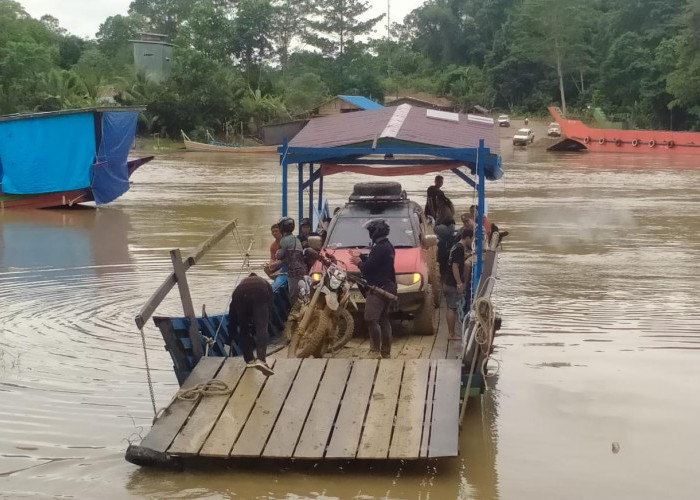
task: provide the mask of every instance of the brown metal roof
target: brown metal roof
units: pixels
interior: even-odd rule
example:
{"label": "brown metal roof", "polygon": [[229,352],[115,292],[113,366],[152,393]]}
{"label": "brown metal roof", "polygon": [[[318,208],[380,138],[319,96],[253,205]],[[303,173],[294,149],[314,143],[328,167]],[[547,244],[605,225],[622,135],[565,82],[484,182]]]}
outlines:
{"label": "brown metal roof", "polygon": [[486,147],[496,154],[500,153],[500,142],[496,124],[483,117],[452,113],[441,114],[434,110],[404,104],[397,107],[389,107],[377,110],[360,111],[312,119],[306,127],[288,144],[292,147],[305,147],[326,148],[371,143],[376,139],[377,143],[401,141],[418,145],[457,148],[477,148],[480,139],[484,139]]}

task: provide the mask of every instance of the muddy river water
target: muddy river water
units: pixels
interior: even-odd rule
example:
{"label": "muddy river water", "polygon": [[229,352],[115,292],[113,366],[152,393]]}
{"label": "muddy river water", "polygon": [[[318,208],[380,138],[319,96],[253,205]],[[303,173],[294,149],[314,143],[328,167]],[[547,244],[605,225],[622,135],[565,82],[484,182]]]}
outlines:
{"label": "muddy river water", "polygon": [[[177,472],[141,469],[124,461],[125,446],[146,433],[152,418],[140,337],[132,318],[169,270],[168,249],[179,247],[186,253],[230,218],[239,218],[239,240],[228,236],[189,276],[196,309],[206,303],[208,312],[222,311],[242,266],[242,250],[255,236],[253,266],[265,259],[269,226],[280,214],[280,170],[275,157],[238,157],[179,152],[161,156],[134,175],[132,190],[116,202],[99,209],[0,213],[0,497],[123,498],[388,498],[392,499],[697,498],[700,479],[700,176],[699,158],[673,159],[629,155],[549,154],[533,148],[504,153],[505,178],[488,186],[491,218],[510,231],[502,252],[495,301],[504,321],[495,352],[501,371],[482,401],[470,407],[460,440],[460,458],[427,464],[339,465],[274,463],[223,468],[214,466]],[[150,324],[145,331],[157,403],[164,406],[178,387],[159,332]],[[332,206],[342,203],[361,176],[346,174],[326,179],[326,193]],[[461,209],[469,206],[473,196],[456,177],[448,175],[445,190]],[[422,203],[432,176],[401,179],[410,196]],[[160,313],[179,313],[176,293],[158,309]]]}

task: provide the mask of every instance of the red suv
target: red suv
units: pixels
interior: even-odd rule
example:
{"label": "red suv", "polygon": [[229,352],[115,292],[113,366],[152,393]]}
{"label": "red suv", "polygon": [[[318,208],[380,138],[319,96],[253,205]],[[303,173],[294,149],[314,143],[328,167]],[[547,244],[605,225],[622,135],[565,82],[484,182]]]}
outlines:
{"label": "red suv", "polygon": [[[398,310],[392,314],[392,318],[412,322],[411,334],[433,335],[436,331],[433,316],[434,308],[439,306],[440,298],[438,267],[436,261],[436,238],[427,222],[422,209],[417,203],[408,200],[399,183],[394,182],[356,183],[349,202],[335,216],[331,222],[323,249],[344,263],[351,274],[359,274],[359,270],[350,261],[350,251],[356,249],[369,253],[370,241],[367,230],[362,226],[370,219],[384,219],[390,227],[389,239],[395,248],[395,267],[398,289]],[[356,288],[353,292],[353,298],[362,312],[365,300]],[[311,273],[319,273],[321,264],[317,262]]]}

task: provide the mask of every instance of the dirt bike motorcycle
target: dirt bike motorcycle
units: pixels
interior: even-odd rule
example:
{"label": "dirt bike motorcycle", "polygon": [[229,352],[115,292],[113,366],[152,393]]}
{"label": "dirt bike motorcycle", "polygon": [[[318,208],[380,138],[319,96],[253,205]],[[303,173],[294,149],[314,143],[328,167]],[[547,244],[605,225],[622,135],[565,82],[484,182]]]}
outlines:
{"label": "dirt bike motorcycle", "polygon": [[354,332],[354,321],[348,307],[352,305],[357,311],[357,305],[352,301],[350,291],[354,282],[381,293],[382,292],[396,299],[394,295],[366,284],[362,279],[351,277],[338,261],[331,255],[322,256],[317,254],[317,258],[324,264],[324,271],[319,281],[315,282],[308,276],[300,283],[299,298],[288,319],[285,330],[290,340],[288,357],[323,357],[326,353],[339,351],[352,337]]}

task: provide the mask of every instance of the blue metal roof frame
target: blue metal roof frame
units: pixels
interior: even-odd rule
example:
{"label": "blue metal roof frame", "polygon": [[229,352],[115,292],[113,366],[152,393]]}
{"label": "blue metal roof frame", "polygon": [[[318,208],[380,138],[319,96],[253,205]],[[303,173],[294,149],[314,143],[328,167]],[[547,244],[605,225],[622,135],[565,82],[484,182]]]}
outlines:
{"label": "blue metal roof frame", "polygon": [[372,110],[385,108],[382,105],[370,99],[363,96],[338,95],[339,98],[356,106],[364,110]]}

